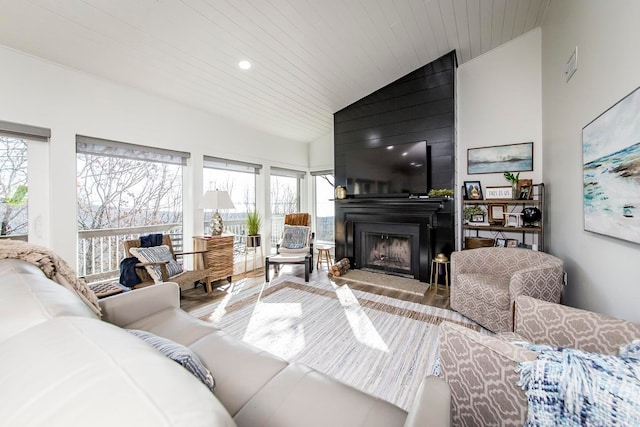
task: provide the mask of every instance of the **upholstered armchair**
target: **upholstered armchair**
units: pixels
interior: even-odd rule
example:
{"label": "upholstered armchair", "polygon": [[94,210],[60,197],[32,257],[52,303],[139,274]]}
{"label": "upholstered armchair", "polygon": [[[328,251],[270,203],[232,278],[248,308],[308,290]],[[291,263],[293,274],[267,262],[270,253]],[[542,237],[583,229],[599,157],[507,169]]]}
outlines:
{"label": "upholstered armchair", "polygon": [[451,284],[450,303],[452,309],[473,320],[493,332],[508,332],[513,330],[513,307],[517,296],[524,295],[555,303],[560,301],[563,284],[563,261],[549,254],[525,249],[488,247],[455,252],[451,254]]}
{"label": "upholstered armchair", "polygon": [[440,375],[451,387],[452,426],[523,426],[529,405],[525,393],[519,384],[520,375],[517,371],[519,363],[536,359],[539,354],[514,343],[523,341],[534,344],[546,344],[557,347],[572,348],[588,352],[615,355],[621,347],[640,337],[640,324],[613,318],[605,315],[538,300],[527,296],[518,296],[515,306],[515,332],[490,336],[450,322],[443,322],[440,327],[439,347]]}

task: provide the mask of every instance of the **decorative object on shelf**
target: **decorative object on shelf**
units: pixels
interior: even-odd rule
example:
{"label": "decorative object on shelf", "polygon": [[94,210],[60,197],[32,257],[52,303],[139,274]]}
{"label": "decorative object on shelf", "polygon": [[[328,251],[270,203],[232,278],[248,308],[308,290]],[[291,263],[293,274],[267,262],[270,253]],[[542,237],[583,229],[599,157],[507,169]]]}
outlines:
{"label": "decorative object on shelf", "polygon": [[227,191],[221,191],[217,190],[215,191],[207,191],[204,195],[200,205],[201,208],[206,209],[215,209],[210,222],[211,235],[221,235],[223,230],[223,221],[218,209],[236,209]]}
{"label": "decorative object on shelf", "polygon": [[486,193],[487,199],[513,199],[513,187],[509,186],[487,186]]}
{"label": "decorative object on shelf", "polygon": [[584,230],[633,242],[640,243],[640,207],[637,202],[640,192],[640,142],[640,128],[637,123],[640,112],[640,86],[584,127],[582,131],[583,159],[583,186]]}
{"label": "decorative object on shelf", "polygon": [[494,239],[490,238],[476,237],[466,237],[465,242],[464,249],[473,249],[483,247],[490,247],[494,245]]}
{"label": "decorative object on shelf", "polygon": [[471,221],[474,216],[477,216],[482,215],[484,218],[485,211],[478,205],[469,205],[464,207],[463,212],[464,220],[468,222]]}
{"label": "decorative object on shelf", "polygon": [[519,199],[518,186],[519,177],[520,173],[519,172],[515,175],[510,172],[506,171],[503,174],[506,180],[510,182],[512,187],[512,199]]}
{"label": "decorative object on shelf", "polygon": [[504,226],[507,227],[521,227],[522,225],[522,213],[518,212],[519,213],[504,213]]}
{"label": "decorative object on shelf", "polygon": [[519,241],[516,239],[506,239],[506,243],[505,247],[510,248],[517,248],[519,245]]}
{"label": "decorative object on shelf", "polygon": [[467,150],[468,174],[498,173],[508,169],[516,172],[533,170],[533,142],[497,146],[477,148],[472,148]]}
{"label": "decorative object on shelf", "polygon": [[530,179],[519,179],[517,185],[517,189],[516,193],[518,194],[518,199],[523,200],[529,200],[533,199],[533,181]]}
{"label": "decorative object on shelf", "polygon": [[246,223],[247,235],[247,247],[251,247],[253,248],[261,246],[261,237],[259,233],[262,224],[262,220],[261,216],[257,210],[247,213]]}
{"label": "decorative object on shelf", "polygon": [[484,214],[476,214],[475,216],[474,214],[470,220],[471,223],[484,223],[485,219],[485,218]]}
{"label": "decorative object on shelf", "polygon": [[525,226],[534,226],[535,223],[539,222],[542,218],[542,212],[536,207],[525,207],[522,212],[522,216]]}
{"label": "decorative object on shelf", "polygon": [[465,196],[465,200],[483,200],[483,196],[482,189],[480,181],[464,181]]}
{"label": "decorative object on shelf", "polygon": [[337,186],[335,190],[335,195],[336,199],[344,199],[347,197],[347,193],[346,188],[341,186]]}
{"label": "decorative object on shelf", "polygon": [[508,208],[507,204],[490,204],[487,206],[488,210],[488,220],[490,224],[500,224],[504,222],[504,214],[507,212]]}
{"label": "decorative object on shelf", "polygon": [[427,195],[431,197],[453,197],[454,195],[454,190],[450,189],[430,189]]}

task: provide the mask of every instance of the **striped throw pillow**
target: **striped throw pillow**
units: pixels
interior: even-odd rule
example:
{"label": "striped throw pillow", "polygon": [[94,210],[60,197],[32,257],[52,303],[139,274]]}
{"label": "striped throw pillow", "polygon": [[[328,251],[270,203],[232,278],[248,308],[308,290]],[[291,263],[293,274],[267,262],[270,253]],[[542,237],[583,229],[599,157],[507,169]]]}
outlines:
{"label": "striped throw pillow", "polygon": [[194,353],[188,348],[171,340],[156,335],[146,331],[132,329],[128,329],[129,332],[146,342],[166,356],[181,365],[190,372],[204,384],[213,392],[215,385],[215,381],[211,373]]}
{"label": "striped throw pillow", "polygon": [[[136,257],[139,261],[144,263],[159,262],[169,262],[166,264],[168,277],[170,278],[183,272],[182,267],[174,259],[167,245],[158,246],[143,248],[131,248],[130,251],[132,255]],[[154,282],[162,282],[162,271],[160,265],[144,266]]]}

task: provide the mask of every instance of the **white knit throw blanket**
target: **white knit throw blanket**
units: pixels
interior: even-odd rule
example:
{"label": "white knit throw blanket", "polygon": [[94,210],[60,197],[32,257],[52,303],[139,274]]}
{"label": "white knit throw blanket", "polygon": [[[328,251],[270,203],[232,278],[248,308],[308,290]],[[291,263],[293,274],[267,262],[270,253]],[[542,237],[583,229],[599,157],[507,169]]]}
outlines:
{"label": "white knit throw blanket", "polygon": [[14,240],[0,240],[0,259],[19,259],[34,265],[41,269],[48,278],[77,294],[83,301],[90,308],[101,318],[101,310],[95,293],[91,291],[84,280],[77,277],[75,273],[66,262],[52,251],[44,247]]}

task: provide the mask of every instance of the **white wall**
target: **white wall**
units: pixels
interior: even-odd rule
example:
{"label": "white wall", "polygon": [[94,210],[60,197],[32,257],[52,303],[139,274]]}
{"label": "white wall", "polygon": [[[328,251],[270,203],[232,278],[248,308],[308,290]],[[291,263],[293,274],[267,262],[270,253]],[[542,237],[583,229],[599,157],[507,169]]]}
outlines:
{"label": "white wall", "polygon": [[[202,155],[208,155],[265,164],[265,171],[271,166],[308,170],[308,145],[259,132],[232,121],[121,85],[79,72],[0,46],[0,91],[2,98],[0,105],[0,119],[8,121],[51,128],[52,136],[48,149],[41,149],[30,160],[30,195],[39,194],[39,202],[30,207],[30,230],[36,230],[35,220],[39,219],[42,234],[32,236],[36,242],[52,248],[75,267],[77,230],[76,219],[76,170],[75,135],[79,134],[139,144],[191,152],[191,158],[185,173],[185,235],[202,232],[202,211],[195,210],[202,194]],[[265,174],[260,174],[258,188],[267,192],[269,187]]]}
{"label": "white wall", "polygon": [[334,133],[332,128],[331,132],[324,136],[309,144],[309,167],[311,171],[328,170],[334,170]]}
{"label": "white wall", "polygon": [[[563,297],[563,303],[608,314],[639,322],[640,280],[637,267],[640,260],[640,245],[586,232],[583,228],[582,175],[582,152],[581,131],[584,126],[640,85],[640,67],[638,19],[640,15],[640,3],[636,0],[619,0],[614,2],[589,0],[565,0],[551,2],[542,30],[543,95],[544,179],[549,185],[548,189],[550,212],[548,235],[552,251],[564,260],[569,282]],[[565,65],[576,46],[578,46],[578,70],[569,82],[565,82]]]}
{"label": "white wall", "polygon": [[[465,181],[480,181],[484,192],[487,186],[510,186],[501,173],[467,175],[467,150],[470,148],[530,142],[534,142],[534,171],[520,173],[520,179],[532,179],[534,183],[542,182],[543,172],[542,155],[543,151],[542,132],[541,91],[541,32],[539,28],[522,35],[516,39],[459,66],[457,73],[457,123],[456,180],[458,190]],[[458,200],[458,212],[460,208]]]}

